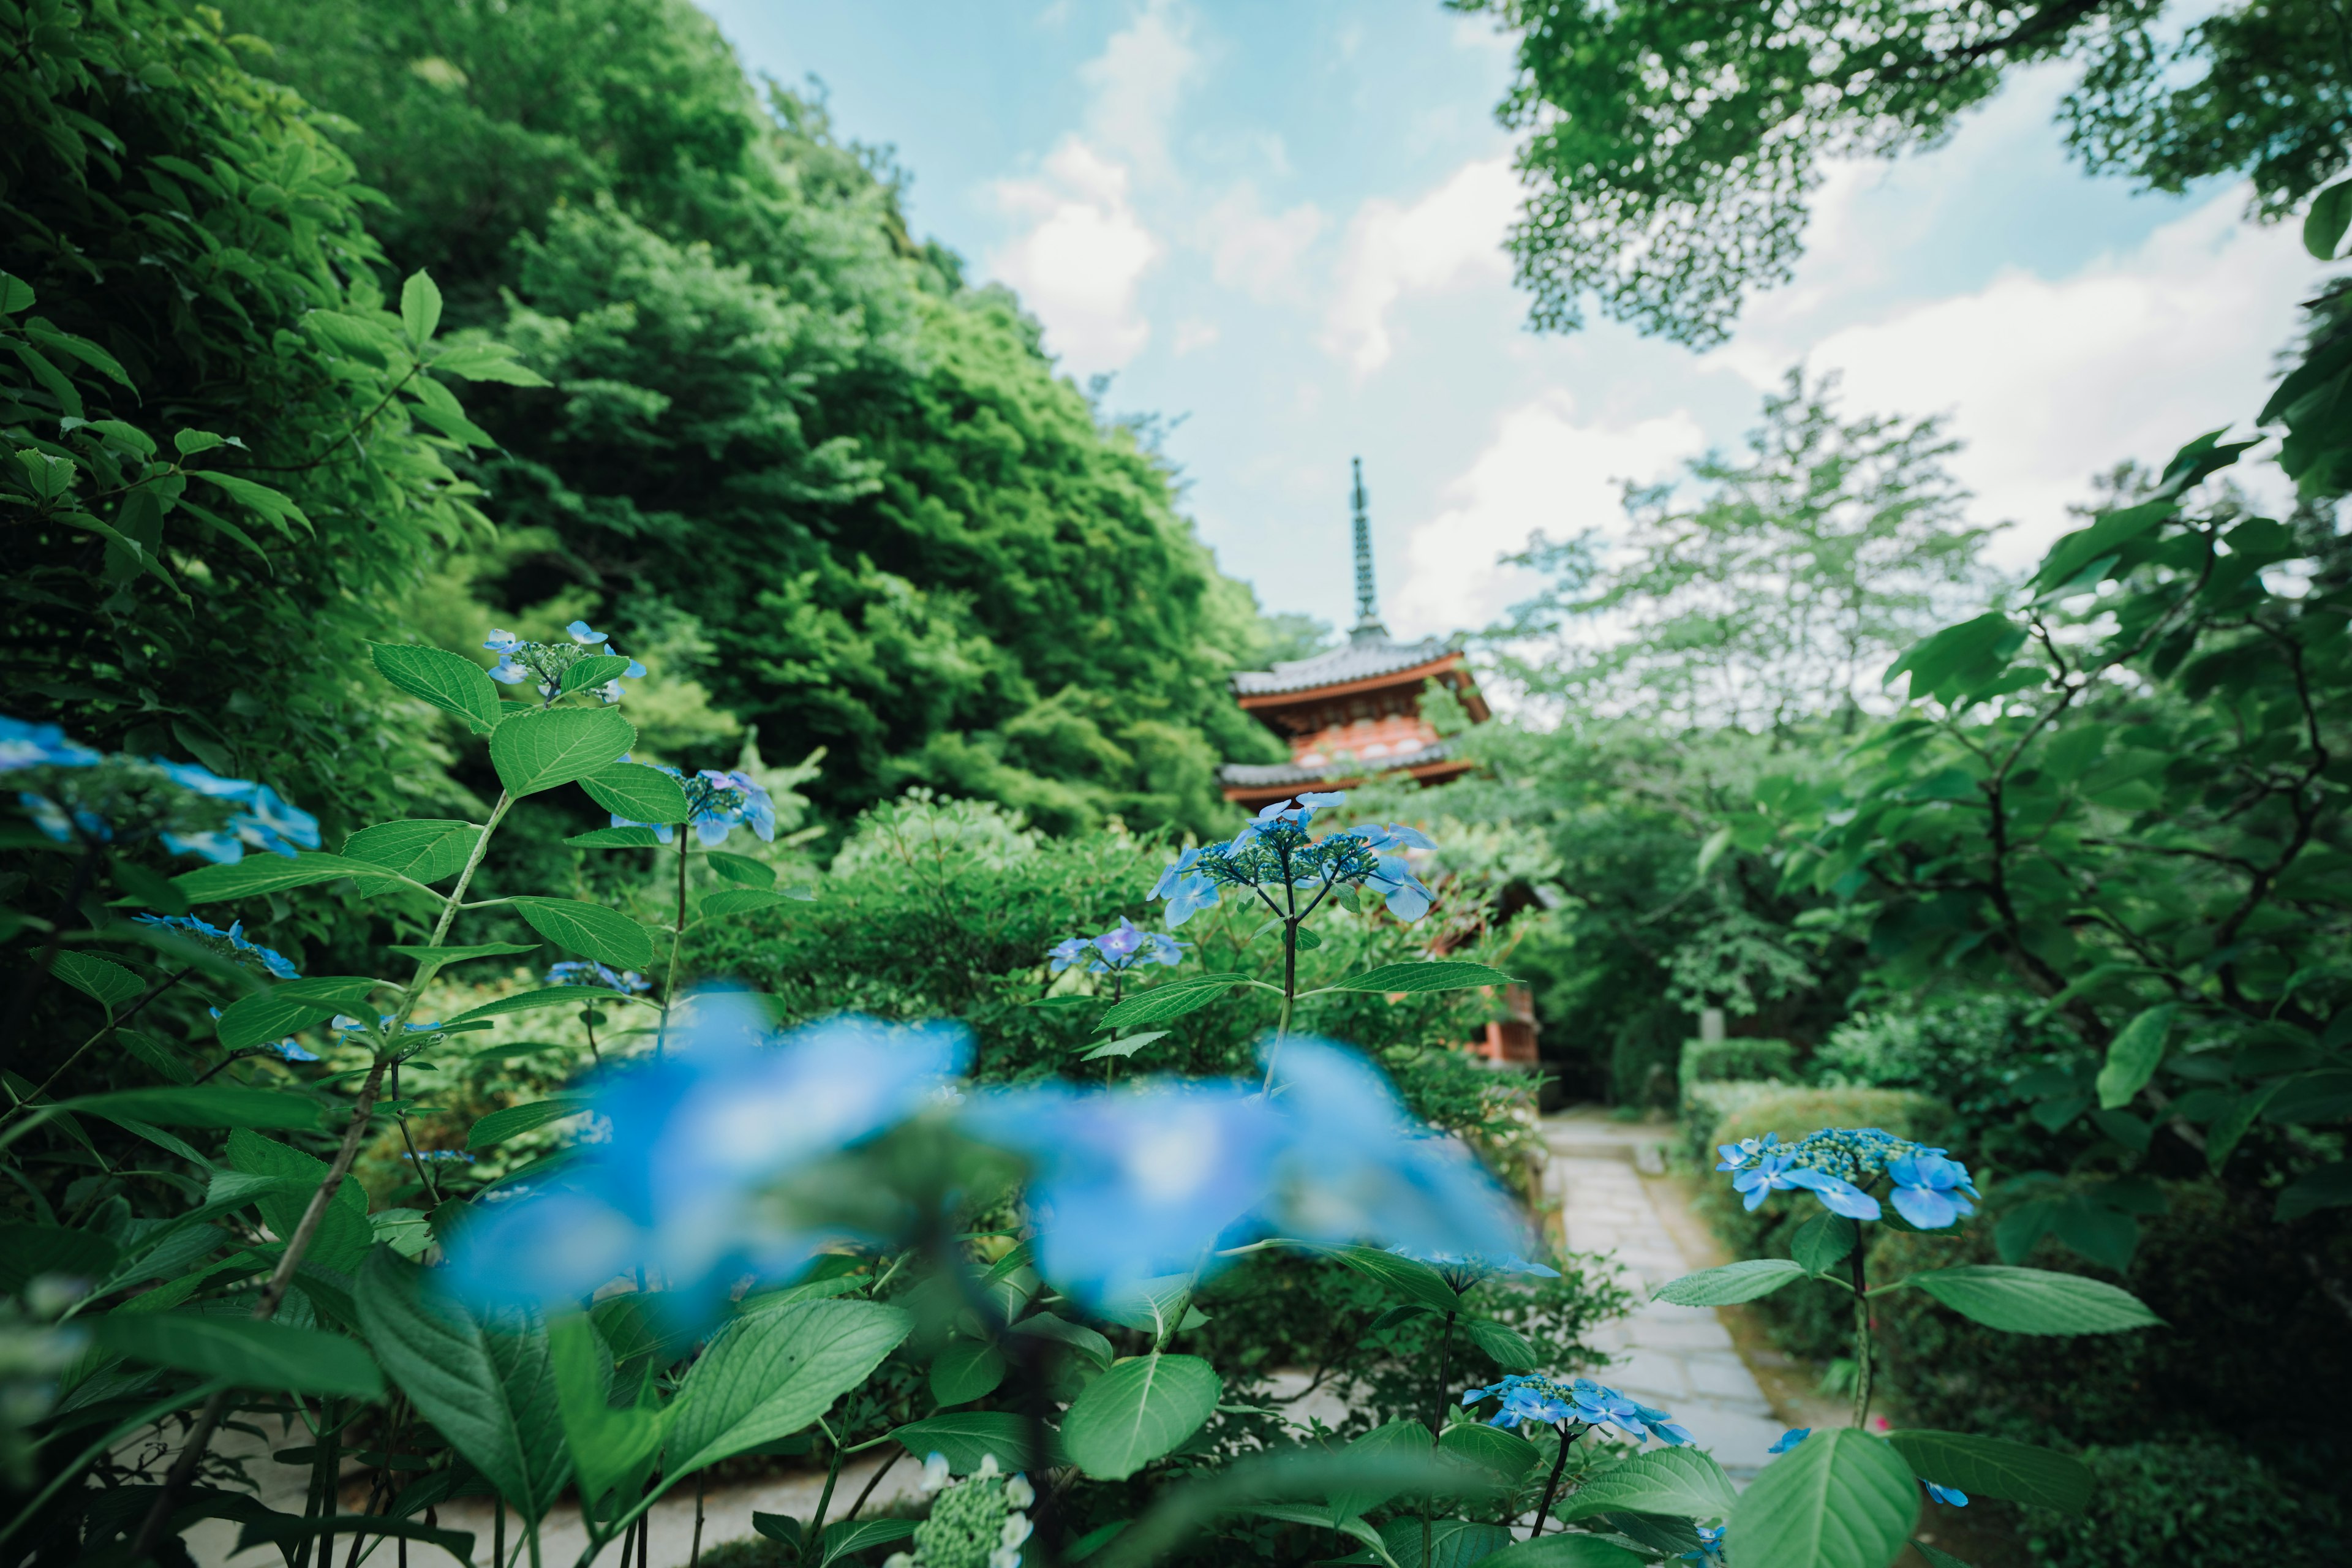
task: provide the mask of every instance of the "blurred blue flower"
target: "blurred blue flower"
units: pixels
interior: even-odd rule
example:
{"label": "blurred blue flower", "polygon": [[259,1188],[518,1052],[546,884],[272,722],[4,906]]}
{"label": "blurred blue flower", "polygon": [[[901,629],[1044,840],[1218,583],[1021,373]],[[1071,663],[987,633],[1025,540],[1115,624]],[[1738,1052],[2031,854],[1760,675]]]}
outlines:
{"label": "blurred blue flower", "polygon": [[1696,1524],[1695,1530],[1698,1542],[1698,1550],[1680,1553],[1678,1560],[1711,1565],[1724,1563],[1725,1528]]}
{"label": "blurred blue flower", "polygon": [[1810,1436],[1811,1428],[1798,1428],[1788,1430],[1768,1448],[1768,1453],[1775,1455],[1784,1454],[1791,1450]]}
{"label": "blurred blue flower", "polygon": [[503,655],[525,645],[522,639],[505,630],[493,628],[481,646],[487,650],[498,652]]}
{"label": "blurred blue flower", "polygon": [[1560,1277],[1558,1270],[1511,1253],[1496,1257],[1454,1252],[1421,1252],[1403,1246],[1391,1246],[1386,1250],[1432,1266],[1458,1295],[1486,1280],[1502,1274],[1517,1274],[1555,1279]]}
{"label": "blurred blue flower", "polygon": [[577,645],[591,646],[609,641],[609,635],[596,632],[583,620],[576,619],[567,625],[566,631]]}
{"label": "blurred blue flower", "polygon": [[164,831],[160,836],[166,847],[176,853],[194,853],[218,864],[241,859],[244,845],[294,858],[298,847],[318,848],[320,841],[317,818],[288,805],[268,785],[239,779],[224,779],[199,766],[154,758],[152,764],[175,784],[199,796],[232,802],[242,806],[221,829],[189,832]]}
{"label": "blurred blue flower", "polygon": [[1150,897],[1169,901],[1165,921],[1171,930],[1180,927],[1202,910],[1220,902],[1220,891],[1217,882],[1205,872],[1195,868],[1204,851],[1202,846],[1182,850],[1177,861],[1164,869]]}
{"label": "blurred blue flower", "polygon": [[267,1053],[289,1062],[317,1062],[322,1058],[302,1047],[294,1039],[289,1037],[266,1048]]}
{"label": "blurred blue flower", "polygon": [[1639,1442],[1654,1436],[1671,1447],[1690,1446],[1695,1439],[1664,1411],[1641,1403],[1616,1390],[1581,1376],[1567,1382],[1539,1376],[1512,1374],[1491,1385],[1465,1392],[1461,1403],[1465,1407],[1490,1396],[1500,1399],[1501,1406],[1486,1424],[1508,1428],[1528,1422],[1553,1425],[1570,1421],[1591,1426],[1612,1426]]}
{"label": "blurred blue flower", "polygon": [[1887,1173],[1894,1185],[1891,1200],[1899,1215],[1920,1229],[1937,1229],[1952,1224],[1960,1216],[1974,1214],[1974,1205],[1961,1193],[1977,1194],[1966,1167],[1939,1153],[1926,1152],[1904,1155],[1888,1163]]}
{"label": "blurred blue flower", "polygon": [[1750,1137],[1736,1144],[1718,1145],[1719,1163],[1714,1168],[1718,1172],[1730,1172],[1739,1170],[1745,1163],[1760,1153],[1777,1150],[1779,1141],[1777,1132],[1766,1132],[1761,1138]]}
{"label": "blurred blue flower", "polygon": [[804,1027],[772,1042],[758,1004],[742,993],[716,992],[693,999],[669,1054],[608,1071],[599,1082],[590,1109],[609,1121],[609,1138],[581,1147],[577,1163],[529,1194],[503,1202],[457,1234],[451,1274],[462,1293],[478,1300],[576,1300],[639,1267],[667,1286],[680,1316],[705,1315],[732,1284],[747,1276],[777,1278],[798,1268],[829,1234],[813,1231],[770,1198],[774,1184],[814,1162],[865,1142],[914,1113],[961,1068],[970,1052],[970,1032],[959,1025],[898,1026],[850,1016]]}
{"label": "blurred blue flower", "polygon": [[1084,958],[1087,973],[1122,973],[1135,966],[1180,964],[1187,946],[1164,933],[1142,931],[1123,916],[1118,927],[1092,938],[1069,938],[1047,951],[1052,973],[1060,973]]}
{"label": "blurred blue flower", "polygon": [[169,931],[194,941],[248,969],[257,968],[279,981],[301,978],[292,963],[274,950],[252,942],[243,935],[241,920],[224,931],[197,916],[164,916],[144,913],[134,917],[132,921]]}
{"label": "blurred blue flower", "polygon": [[1922,1484],[1929,1499],[1955,1507],[1968,1507],[1969,1500],[1968,1495],[1958,1489],[1941,1486],[1936,1483],[1923,1481]]}
{"label": "blurred blue flower", "polygon": [[1877,1201],[1846,1181],[1821,1171],[1799,1167],[1789,1173],[1789,1183],[1811,1190],[1825,1207],[1843,1216],[1858,1221],[1874,1221],[1881,1217],[1881,1207]]}
{"label": "blurred blue flower", "polygon": [[563,961],[551,965],[546,976],[547,984],[597,988],[631,994],[641,994],[651,990],[651,983],[632,971],[618,972],[601,963],[591,961]]}
{"label": "blurred blue flower", "polygon": [[0,715],[0,773],[37,766],[78,768],[94,765],[102,759],[99,751],[67,741],[59,725],[37,724]]}
{"label": "blurred blue flower", "polygon": [[415,1152],[404,1152],[401,1158],[414,1163],[477,1163],[475,1155],[467,1152],[442,1149],[434,1149]]}
{"label": "blurred blue flower", "polygon": [[519,684],[533,679],[533,674],[528,668],[517,662],[510,655],[502,658],[487,672],[491,679],[505,684]]}

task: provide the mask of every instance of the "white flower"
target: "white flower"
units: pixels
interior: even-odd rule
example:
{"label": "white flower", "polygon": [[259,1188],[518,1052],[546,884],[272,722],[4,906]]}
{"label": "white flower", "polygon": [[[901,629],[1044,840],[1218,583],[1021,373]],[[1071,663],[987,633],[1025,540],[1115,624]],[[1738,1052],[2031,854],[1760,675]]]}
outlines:
{"label": "white flower", "polygon": [[900,1552],[892,1554],[885,1559],[882,1568],[917,1568],[916,1559],[910,1553]]}
{"label": "white flower", "polygon": [[1021,1568],[1021,1554],[1015,1548],[1004,1547],[992,1552],[987,1561],[987,1568]]}
{"label": "white flower", "polygon": [[939,1491],[950,1483],[951,1470],[949,1460],[943,1453],[933,1452],[925,1458],[919,1484],[920,1490],[928,1493]]}
{"label": "white flower", "polygon": [[1034,1527],[1024,1513],[1015,1512],[1005,1518],[1000,1534],[1000,1546],[1003,1548],[1016,1548],[1031,1535]]}
{"label": "white flower", "polygon": [[1001,1473],[996,1458],[992,1453],[986,1453],[983,1457],[979,1468],[974,1473],[975,1479],[993,1479]]}
{"label": "white flower", "polygon": [[1035,1501],[1035,1490],[1027,1480],[1024,1474],[1016,1474],[1007,1481],[1004,1490],[1005,1499],[1015,1510],[1025,1510]]}

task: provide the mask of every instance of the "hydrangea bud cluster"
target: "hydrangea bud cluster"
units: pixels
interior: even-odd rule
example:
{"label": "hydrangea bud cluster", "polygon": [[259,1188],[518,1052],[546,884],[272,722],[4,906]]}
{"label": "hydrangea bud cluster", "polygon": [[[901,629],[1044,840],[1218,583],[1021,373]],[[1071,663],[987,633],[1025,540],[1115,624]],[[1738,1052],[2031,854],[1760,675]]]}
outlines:
{"label": "hydrangea bud cluster", "polygon": [[[595,632],[584,620],[573,620],[566,628],[571,643],[530,643],[502,629],[493,629],[484,642],[484,648],[500,654],[499,663],[488,671],[492,679],[509,685],[531,684],[546,705],[562,694],[565,673],[583,658],[593,657],[627,658],[609,645],[609,634]],[[607,705],[618,703],[624,695],[621,679],[643,678],[647,672],[642,663],[632,659],[623,673],[584,690]]]}
{"label": "hydrangea bud cluster", "polygon": [[1318,899],[1333,889],[1370,889],[1401,921],[1416,921],[1428,911],[1434,897],[1411,869],[1404,851],[1436,847],[1426,836],[1404,825],[1368,825],[1312,838],[1309,829],[1316,812],[1341,805],[1343,792],[1309,792],[1268,805],[1230,843],[1192,847],[1164,871],[1150,896],[1168,900],[1167,925],[1174,929],[1202,909],[1219,902],[1223,889],[1296,889],[1313,891]]}
{"label": "hydrangea bud cluster", "polygon": [[1188,945],[1162,932],[1144,932],[1123,916],[1117,928],[1091,938],[1073,937],[1055,945],[1048,952],[1051,972],[1058,973],[1083,961],[1087,973],[1123,973],[1131,968],[1149,965],[1178,966]]}
{"label": "hydrangea bud cluster", "polygon": [[[735,826],[747,826],[763,841],[773,842],[775,828],[774,803],[765,788],[747,773],[737,770],[702,770],[689,776],[675,767],[662,766],[659,770],[678,780],[688,803],[688,822],[706,848],[723,843]],[[612,826],[650,826],[662,845],[675,841],[673,825],[642,823],[614,814],[611,817]]]}
{"label": "hydrangea bud cluster", "polygon": [[1942,1150],[1899,1139],[1877,1128],[1822,1129],[1792,1144],[1781,1145],[1774,1133],[1718,1146],[1718,1171],[1734,1173],[1733,1186],[1745,1195],[1745,1208],[1755,1211],[1774,1190],[1809,1189],[1832,1212],[1857,1221],[1882,1218],[1880,1202],[1867,1190],[1884,1180],[1891,1188],[1891,1202],[1904,1219],[1920,1229],[1939,1229],[1975,1211],[1970,1199],[1978,1194],[1968,1169]]}
{"label": "hydrangea bud cluster", "polygon": [[0,772],[17,791],[18,802],[39,831],[58,843],[130,845],[157,838],[170,853],[196,855],[215,863],[236,862],[250,847],[293,858],[299,847],[317,848],[320,841],[316,818],[288,805],[270,787],[249,781],[222,778],[201,766],[95,751],[67,740],[59,728],[0,716]]}
{"label": "hydrangea bud cluster", "polygon": [[897,1552],[885,1560],[885,1568],[1020,1568],[1021,1550],[1034,1528],[1024,1510],[1035,1502],[1034,1491],[1024,1475],[1003,1476],[993,1454],[984,1455],[978,1469],[961,1485],[951,1485],[949,1463],[943,1455],[933,1454],[925,1461],[922,1489],[939,1494],[929,1517],[915,1529],[913,1552]]}
{"label": "hydrangea bud cluster", "polygon": [[602,963],[592,961],[564,961],[553,964],[547,973],[546,984],[602,989],[629,994],[642,994],[651,989],[651,983],[634,971],[617,972]]}
{"label": "hydrangea bud cluster", "polygon": [[1639,1442],[1654,1436],[1671,1447],[1690,1446],[1695,1439],[1664,1411],[1642,1404],[1619,1391],[1582,1376],[1565,1382],[1538,1375],[1512,1374],[1489,1386],[1467,1390],[1460,1402],[1466,1407],[1490,1397],[1500,1399],[1500,1408],[1486,1421],[1488,1426],[1512,1427],[1529,1423],[1612,1426]]}
{"label": "hydrangea bud cluster", "polygon": [[134,922],[170,931],[250,972],[279,980],[293,980],[301,978],[294,964],[277,951],[252,942],[243,935],[241,920],[224,931],[199,917],[143,914],[134,917]]}

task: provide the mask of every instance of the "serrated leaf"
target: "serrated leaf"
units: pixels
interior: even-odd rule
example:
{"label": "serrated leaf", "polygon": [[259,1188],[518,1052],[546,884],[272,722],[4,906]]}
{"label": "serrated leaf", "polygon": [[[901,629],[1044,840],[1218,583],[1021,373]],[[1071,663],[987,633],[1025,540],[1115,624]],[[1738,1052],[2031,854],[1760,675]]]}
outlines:
{"label": "serrated leaf", "polygon": [[1060,1434],[1065,1449],[1085,1473],[1097,1479],[1120,1480],[1181,1445],[1213,1415],[1222,1390],[1221,1381],[1210,1363],[1194,1356],[1152,1353],[1119,1362],[1087,1384],[1064,1415]]}
{"label": "serrated leaf", "polygon": [[1321,989],[1329,992],[1420,993],[1517,984],[1513,975],[1484,964],[1461,961],[1444,960],[1386,964]]}
{"label": "serrated leaf", "polygon": [[1445,1427],[1440,1439],[1440,1446],[1496,1471],[1507,1481],[1516,1482],[1536,1466],[1541,1454],[1535,1445],[1515,1432],[1477,1422],[1458,1422]]}
{"label": "serrated leaf", "polygon": [[2009,1332],[2058,1335],[2114,1332],[2160,1325],[2162,1321],[2134,1296],[2117,1287],[2079,1276],[2044,1270],[1994,1265],[1979,1265],[1928,1271],[1910,1276],[1906,1282],[1975,1321]]}
{"label": "serrated leaf", "polygon": [[508,1014],[564,1005],[604,1005],[635,999],[600,987],[576,986],[554,986],[513,994],[471,1009],[444,1023],[444,1028],[456,1028]]}
{"label": "serrated leaf", "polygon": [[1128,1036],[1100,1044],[1079,1058],[1080,1061],[1091,1061],[1110,1058],[1126,1058],[1143,1047],[1168,1036],[1169,1031],[1147,1031]]}
{"label": "serrated leaf", "polygon": [[929,1388],[936,1403],[943,1408],[984,1397],[1001,1384],[1008,1366],[1004,1355],[993,1343],[972,1341],[953,1341],[934,1358],[929,1374]]}
{"label": "serrated leaf", "polygon": [[1929,1568],[1973,1568],[1966,1561],[1915,1538],[1910,1543],[1913,1550],[1918,1553]]}
{"label": "serrated leaf", "polygon": [[1800,1226],[1790,1241],[1791,1258],[1809,1274],[1825,1274],[1850,1257],[1860,1237],[1856,1222],[1843,1215],[1826,1213],[1817,1215]]}
{"label": "serrated leaf", "polygon": [[280,1090],[230,1085],[190,1085],[124,1090],[61,1101],[57,1109],[75,1113],[96,1115],[126,1125],[133,1123],[214,1128],[310,1129],[318,1126],[320,1104],[307,1097]]}
{"label": "serrated leaf", "polygon": [[665,1455],[666,1479],[671,1481],[761,1444],[798,1432],[817,1419],[841,1394],[861,1383],[910,1332],[914,1321],[899,1308],[868,1301],[826,1300],[797,1302],[737,1318],[719,1334],[688,1373],[670,1409],[670,1431]]}
{"label": "serrated leaf", "polygon": [[711,870],[729,880],[755,888],[770,888],[775,882],[777,873],[774,868],[763,862],[745,856],[712,849],[705,853],[704,859]]}
{"label": "serrated leaf", "polygon": [[1807,1277],[1808,1269],[1792,1260],[1767,1258],[1748,1260],[1681,1277],[1657,1289],[1653,1299],[1683,1306],[1711,1307],[1748,1301],[1768,1295],[1796,1279]]}
{"label": "serrated leaf", "polygon": [[887,1436],[919,1459],[935,1451],[945,1456],[953,1473],[963,1476],[978,1469],[984,1457],[993,1455],[1003,1471],[1028,1471],[1038,1468],[1031,1443],[1031,1423],[1025,1415],[999,1412],[962,1412],[940,1415],[894,1428]]}
{"label": "serrated leaf", "polygon": [[581,900],[518,897],[510,901],[526,923],[554,944],[613,966],[633,970],[650,966],[654,955],[651,939],[642,925],[615,910]]}
{"label": "serrated leaf", "polygon": [[573,694],[605,683],[624,676],[633,661],[625,658],[610,654],[584,655],[565,668],[559,680],[559,693]]}
{"label": "serrated leaf", "polygon": [[2113,1037],[2095,1085],[2102,1109],[2114,1110],[2127,1105],[2152,1078],[2162,1060],[2174,1008],[2172,1004],[2162,1004],[2141,1011]]}
{"label": "serrated leaf", "polygon": [[635,744],[635,730],[616,710],[572,708],[513,714],[499,724],[490,736],[491,761],[509,795],[520,798],[612,768]]}
{"label": "serrated leaf", "polygon": [[1579,1489],[1561,1504],[1557,1515],[1565,1522],[1605,1512],[1628,1511],[1681,1516],[1703,1521],[1730,1512],[1736,1495],[1727,1476],[1711,1456],[1690,1447],[1647,1451],[1590,1475]]}
{"label": "serrated leaf", "polygon": [[63,949],[55,955],[53,972],[57,977],[100,1003],[110,1014],[144,993],[148,986],[134,972],[104,958]]}
{"label": "serrated leaf", "polygon": [[908,1519],[876,1519],[839,1521],[826,1526],[816,1568],[826,1568],[845,1557],[876,1547],[908,1539],[914,1534],[918,1522]]}
{"label": "serrated leaf", "polygon": [[370,862],[322,852],[304,851],[290,858],[274,854],[248,854],[237,861],[203,867],[173,878],[171,885],[193,903],[219,902],[331,881],[349,877],[381,880],[383,868]]}
{"label": "serrated leaf", "polygon": [[1247,976],[1227,974],[1192,976],[1167,982],[1130,996],[1108,1009],[1098,1022],[1097,1027],[1123,1030],[1130,1026],[1167,1022],[1212,1005],[1224,997],[1232,987],[1250,983]]}
{"label": "serrated leaf", "polygon": [[372,661],[378,673],[394,687],[467,721],[475,733],[488,732],[499,721],[498,691],[487,674],[471,659],[443,649],[415,645],[373,644],[371,647]]}
{"label": "serrated leaf", "polygon": [[1366,1246],[1331,1247],[1307,1244],[1294,1244],[1330,1258],[1356,1272],[1372,1279],[1403,1298],[1439,1313],[1455,1313],[1461,1310],[1461,1298],[1434,1268],[1420,1260]]}
{"label": "serrated leaf", "polygon": [[381,1373],[364,1348],[350,1339],[325,1331],[218,1314],[170,1312],[106,1313],[94,1324],[98,1344],[110,1352],[248,1388],[378,1399],[383,1393]]}
{"label": "serrated leaf", "polygon": [[2024,632],[1998,611],[1943,629],[1912,646],[1888,668],[1883,683],[1891,685],[1897,675],[1910,674],[1908,694],[1911,700],[1931,698],[1948,700],[1960,696],[1972,685],[1998,674],[2024,638]]}
{"label": "serrated leaf", "polygon": [[588,1099],[579,1096],[554,1096],[548,1099],[504,1108],[487,1114],[473,1124],[465,1145],[468,1151],[483,1149],[591,1109]]}
{"label": "serrated leaf", "polygon": [[1953,1488],[1973,1496],[1983,1495],[2080,1514],[2086,1507],[2093,1489],[2093,1473],[2078,1459],[2052,1450],[1998,1438],[1932,1430],[1910,1430],[1889,1433],[1886,1439],[1921,1480]]}
{"label": "serrated leaf", "polygon": [[657,846],[662,842],[653,828],[645,826],[619,826],[595,830],[565,837],[563,841],[567,846],[587,848],[649,847]]}
{"label": "serrated leaf", "polygon": [[375,825],[352,833],[344,843],[341,857],[383,867],[423,884],[439,880],[463,870],[483,832],[478,826],[455,819],[410,819]]}
{"label": "serrated leaf", "polygon": [[1574,1534],[1554,1534],[1517,1542],[1480,1560],[1479,1568],[1643,1568],[1651,1559],[1595,1536]]}
{"label": "serrated leaf", "polygon": [[1725,1545],[1732,1560],[1784,1568],[1887,1568],[1905,1546],[1916,1518],[1921,1493],[1909,1468],[1888,1444],[1865,1433],[1849,1428],[1817,1433],[1765,1468],[1731,1509]]}
{"label": "serrated leaf", "polygon": [[444,966],[478,958],[529,954],[540,952],[540,945],[494,942],[459,946],[434,947],[415,945],[394,945],[386,950],[420,962],[435,962]]}
{"label": "serrated leaf", "polygon": [[1501,1322],[1485,1319],[1473,1319],[1465,1326],[1471,1342],[1507,1372],[1528,1373],[1537,1369],[1539,1361],[1533,1346],[1515,1330]]}

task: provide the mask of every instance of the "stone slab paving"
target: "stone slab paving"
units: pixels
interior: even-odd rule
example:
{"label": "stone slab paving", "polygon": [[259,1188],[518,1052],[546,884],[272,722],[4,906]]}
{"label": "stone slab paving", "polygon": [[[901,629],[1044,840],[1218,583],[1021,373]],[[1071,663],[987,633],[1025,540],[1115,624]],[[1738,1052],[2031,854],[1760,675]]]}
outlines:
{"label": "stone slab paving", "polygon": [[1705,1265],[1685,1256],[1658,1215],[1652,1190],[1637,1172],[1636,1158],[1661,1137],[1660,1130],[1624,1126],[1596,1115],[1572,1113],[1547,1119],[1543,1130],[1552,1155],[1546,1176],[1548,1193],[1559,1205],[1566,1245],[1570,1251],[1615,1254],[1622,1281],[1637,1301],[1631,1313],[1595,1331],[1591,1342],[1612,1359],[1611,1367],[1598,1378],[1648,1404],[1667,1409],[1738,1483],[1750,1479],[1769,1459],[1766,1450],[1785,1430],[1714,1310],[1676,1306],[1650,1300],[1654,1288]]}

